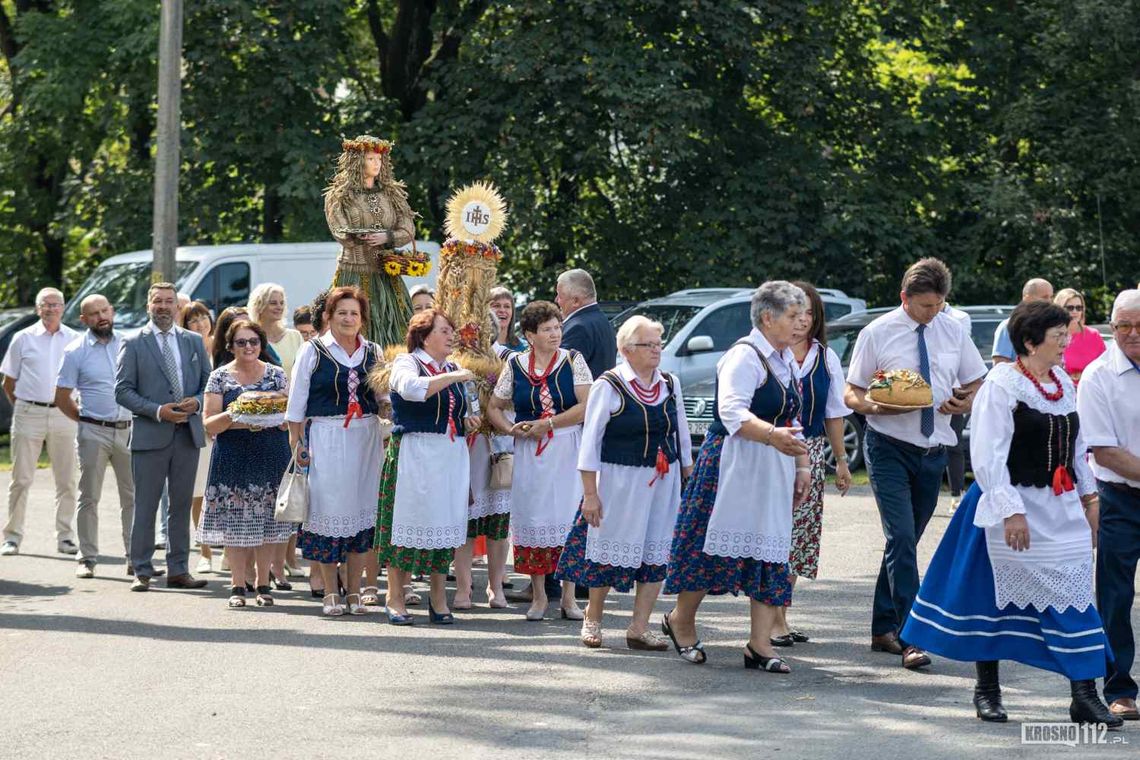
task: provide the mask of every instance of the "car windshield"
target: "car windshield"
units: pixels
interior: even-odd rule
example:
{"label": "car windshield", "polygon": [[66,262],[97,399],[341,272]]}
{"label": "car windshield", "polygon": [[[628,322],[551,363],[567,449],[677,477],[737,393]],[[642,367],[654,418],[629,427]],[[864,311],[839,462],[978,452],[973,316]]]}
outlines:
{"label": "car windshield", "polygon": [[[68,303],[63,316],[64,323],[76,329],[83,329],[78,308],[85,297],[92,294],[101,294],[109,300],[115,309],[115,328],[126,329],[143,327],[147,320],[147,293],[151,279],[152,264],[148,261],[110,265],[102,265],[95,269],[84,284]],[[176,284],[180,289],[186,277],[198,263],[193,261],[176,262]]]}
{"label": "car windshield", "polygon": [[850,361],[856,339],[863,325],[846,327],[840,326],[833,326],[827,330],[827,339],[828,345],[836,354],[839,358],[843,367],[847,367]]}
{"label": "car windshield", "polygon": [[12,311],[0,312],[0,329],[15,322],[25,316],[29,312],[18,310],[14,310]]}
{"label": "car windshield", "polygon": [[661,323],[664,328],[662,343],[668,344],[677,331],[686,325],[703,307],[692,305],[665,304],[646,303],[632,308],[624,312],[614,320],[615,332],[626,321],[633,316],[640,315]]}

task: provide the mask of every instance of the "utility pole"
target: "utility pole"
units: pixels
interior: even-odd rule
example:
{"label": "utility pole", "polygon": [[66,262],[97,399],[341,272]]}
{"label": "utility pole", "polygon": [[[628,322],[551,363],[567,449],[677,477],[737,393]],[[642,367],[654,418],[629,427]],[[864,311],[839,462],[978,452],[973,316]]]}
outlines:
{"label": "utility pole", "polygon": [[178,190],[180,155],[180,105],[182,26],[182,0],[162,0],[159,43],[157,141],[153,218],[153,256],[152,281],[175,281],[175,255],[178,242]]}

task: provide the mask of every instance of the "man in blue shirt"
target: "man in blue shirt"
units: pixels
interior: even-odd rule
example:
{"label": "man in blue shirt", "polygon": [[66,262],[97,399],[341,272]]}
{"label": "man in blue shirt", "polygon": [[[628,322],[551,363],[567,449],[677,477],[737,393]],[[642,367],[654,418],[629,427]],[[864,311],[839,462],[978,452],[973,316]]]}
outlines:
{"label": "man in blue shirt", "polygon": [[[1007,362],[1013,362],[1016,358],[1016,354],[1008,333],[1008,318],[999,324],[995,331],[993,347],[991,353],[992,362],[996,364]],[[1053,287],[1048,281],[1040,278],[1034,278],[1027,281],[1023,287],[1021,303],[1036,301],[1051,302],[1054,296]]]}
{"label": "man in blue shirt", "polygon": [[[80,473],[78,506],[75,513],[79,547],[76,578],[93,578],[98,557],[98,508],[106,467],[109,462],[115,473],[119,495],[124,554],[129,559],[129,543],[133,514],[134,494],[129,443],[132,414],[116,402],[115,395],[115,367],[122,339],[114,333],[114,309],[103,295],[93,294],[82,300],[80,319],[89,329],[66,348],[56,384],[55,403],[66,416],[78,423],[77,446]],[[74,401],[73,392],[79,393],[79,404]]]}

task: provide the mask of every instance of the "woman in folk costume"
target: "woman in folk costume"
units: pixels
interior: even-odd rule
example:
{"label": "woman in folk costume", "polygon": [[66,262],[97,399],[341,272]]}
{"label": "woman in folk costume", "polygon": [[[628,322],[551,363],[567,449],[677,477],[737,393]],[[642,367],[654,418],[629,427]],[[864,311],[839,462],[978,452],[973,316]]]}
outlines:
{"label": "woman in folk costume", "polygon": [[972,411],[971,457],[976,479],[954,515],[931,562],[900,637],[913,645],[954,659],[976,662],[977,678],[973,699],[977,716],[984,721],[1006,722],[999,684],[998,661],[1006,658],[1065,675],[1071,682],[1070,720],[1119,727],[1123,721],[1111,713],[1097,695],[1095,679],[1105,675],[1108,647],[1101,620],[1093,604],[1093,543],[1098,521],[1096,485],[1086,460],[1087,448],[1080,431],[1074,384],[1060,366],[1069,339],[1067,311],[1051,303],[1022,303],[1012,312],[1008,325],[1017,360],[994,366],[978,393]]}
{"label": "woman in folk costume", "polygon": [[[811,470],[811,480],[806,498],[794,506],[791,551],[789,561],[793,591],[798,577],[815,578],[818,570],[826,473],[826,453],[829,447],[835,459],[835,486],[841,495],[845,495],[852,482],[844,445],[844,419],[850,412],[844,401],[845,380],[840,358],[827,344],[824,304],[816,289],[807,282],[794,282],[808,297],[809,308],[805,312],[804,327],[791,346],[795,358],[803,404],[801,417]],[[809,641],[809,637],[801,631],[789,627],[787,618],[788,605],[779,609],[779,618],[772,641],[773,646],[791,646]]]}
{"label": "woman in folk costume", "polygon": [[661,360],[663,325],[636,315],[620,326],[616,342],[625,362],[602,374],[592,386],[587,404],[578,464],[584,490],[582,505],[559,562],[558,577],[591,589],[581,633],[582,644],[593,649],[601,646],[604,602],[611,587],[625,593],[636,585],[634,611],[625,638],[630,649],[661,651],[668,649],[668,641],[649,630],[649,619],[664,579],[680,498],[682,478],[692,473],[692,446],[679,382],[675,376],[657,371]]}
{"label": "woman in folk costume", "polygon": [[290,444],[296,451],[297,466],[309,466],[310,511],[297,540],[303,557],[319,568],[324,591],[324,615],[340,616],[346,612],[336,593],[338,564],[347,563],[347,598],[349,614],[364,614],[367,609],[360,595],[361,576],[374,539],[375,501],[379,486],[381,439],[377,400],[366,384],[367,373],[383,360],[380,347],[361,337],[367,322],[368,300],[357,287],[339,287],[329,292],[323,317],[329,331],[303,345],[295,361],[286,415]]}
{"label": "woman in folk costume", "polygon": [[750,597],[751,631],[744,655],[744,667],[788,674],[790,667],[776,654],[770,641],[780,608],[792,594],[788,564],[791,540],[793,504],[805,498],[810,479],[807,449],[800,436],[799,420],[802,406],[791,343],[802,326],[807,300],[802,290],[784,281],[769,281],[757,288],[751,303],[752,332],[729,349],[718,363],[713,423],[700,450],[692,476],[685,486],[670,555],[665,592],[679,594],[674,610],[663,617],[662,628],[682,658],[695,665],[706,662],[706,653],[696,634],[696,613],[705,594],[744,593]]}
{"label": "woman in folk costume", "polygon": [[455,549],[466,542],[469,489],[469,461],[465,433],[480,426],[480,418],[470,415],[462,385],[474,375],[448,361],[456,330],[447,315],[430,308],[415,315],[407,328],[406,341],[408,352],[392,359],[388,381],[394,426],[383,467],[377,520],[376,545],[379,562],[388,564],[388,618],[395,626],[412,624],[401,590],[409,583],[411,574],[430,573],[429,621],[435,624],[452,624],[454,620],[447,603],[445,580]]}
{"label": "woman in folk costume", "polygon": [[427,273],[430,267],[426,256],[401,254],[394,249],[414,241],[414,214],[409,205],[404,184],[394,179],[391,162],[392,143],[371,136],[363,135],[343,142],[336,173],[325,194],[325,215],[330,232],[341,245],[333,286],[351,285],[360,287],[370,302],[367,338],[383,347],[402,344],[412,308],[401,274],[417,276]]}
{"label": "woman in folk costume", "polygon": [[[581,426],[592,378],[584,359],[577,351],[561,349],[562,315],[557,306],[543,300],[530,303],[520,314],[520,324],[530,348],[510,358],[500,374],[487,412],[496,428],[515,437],[514,467],[512,482],[511,528],[514,544],[514,569],[531,576],[533,599],[525,618],[531,621],[543,620],[548,601],[544,588],[545,576],[554,572],[582,496],[582,483],[576,467],[581,437]],[[574,584],[564,580],[560,611],[564,619],[583,620],[582,613],[574,601]],[[504,413],[512,405],[516,421],[512,424]]]}

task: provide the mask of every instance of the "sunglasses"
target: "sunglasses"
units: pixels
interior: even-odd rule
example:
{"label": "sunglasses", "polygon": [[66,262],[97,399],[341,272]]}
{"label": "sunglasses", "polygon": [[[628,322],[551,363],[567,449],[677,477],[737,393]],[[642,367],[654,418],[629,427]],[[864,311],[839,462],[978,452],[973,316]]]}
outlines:
{"label": "sunglasses", "polygon": [[1070,305],[1064,307],[1068,312],[1073,313],[1081,313],[1085,310],[1083,305]]}
{"label": "sunglasses", "polygon": [[234,348],[244,348],[248,347],[253,348],[259,347],[261,343],[260,338],[254,337],[255,338],[242,339],[240,338],[233,341]]}

